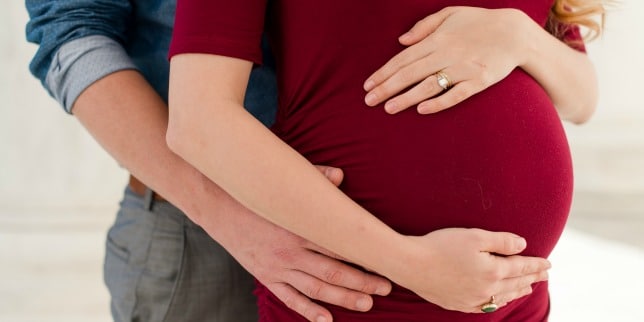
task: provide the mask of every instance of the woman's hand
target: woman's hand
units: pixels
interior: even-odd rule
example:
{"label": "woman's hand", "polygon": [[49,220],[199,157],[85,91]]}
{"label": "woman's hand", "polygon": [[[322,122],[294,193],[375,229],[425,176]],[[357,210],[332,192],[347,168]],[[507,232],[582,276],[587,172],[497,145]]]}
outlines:
{"label": "woman's hand", "polygon": [[[418,112],[422,114],[434,113],[449,108],[505,78],[512,70],[524,62],[527,54],[525,35],[521,29],[530,18],[521,11],[514,9],[486,9],[474,7],[448,7],[420,21],[409,31],[399,38],[400,43],[409,47],[394,57],[368,78],[364,85],[367,94],[365,100],[368,106],[374,106],[385,101],[385,111],[393,114],[418,104]],[[439,86],[436,75],[439,71],[444,73],[449,79],[453,87],[446,91]],[[402,93],[404,89],[415,84],[412,88]]]}
{"label": "woman's hand", "polygon": [[[520,67],[529,74],[546,90],[562,119],[578,124],[586,122],[595,111],[598,99],[597,77],[591,59],[584,53],[570,47],[550,34],[521,11],[514,9],[486,9],[474,7],[449,7],[418,22],[411,30],[400,37],[399,42],[408,47],[389,61],[365,81],[364,88],[368,92],[365,98],[366,105],[373,106],[385,102],[385,111],[394,114],[418,103],[417,109],[420,114],[434,113],[451,107],[505,78],[515,67]],[[440,87],[436,75],[440,72],[447,76],[453,87],[446,91]],[[412,85],[411,89],[401,92]]]}
{"label": "woman's hand", "polygon": [[526,243],[524,239],[510,233],[500,232],[493,232],[477,229],[449,228],[435,231],[420,237],[410,237],[412,242],[407,260],[401,264],[402,270],[389,275],[389,277],[403,277],[393,281],[413,291],[425,299],[446,309],[471,313],[481,313],[481,305],[490,302],[492,295],[500,308],[509,302],[531,293],[533,283],[547,280],[550,264],[546,259],[516,255],[525,249]]}

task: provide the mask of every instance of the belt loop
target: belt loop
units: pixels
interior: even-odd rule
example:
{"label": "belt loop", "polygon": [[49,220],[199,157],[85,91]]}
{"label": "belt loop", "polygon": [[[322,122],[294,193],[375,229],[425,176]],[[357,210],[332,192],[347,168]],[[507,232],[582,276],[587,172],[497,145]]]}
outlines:
{"label": "belt loop", "polygon": [[154,200],[154,191],[148,188],[146,188],[143,201],[144,203],[144,205],[143,205],[146,210],[150,211],[152,208]]}

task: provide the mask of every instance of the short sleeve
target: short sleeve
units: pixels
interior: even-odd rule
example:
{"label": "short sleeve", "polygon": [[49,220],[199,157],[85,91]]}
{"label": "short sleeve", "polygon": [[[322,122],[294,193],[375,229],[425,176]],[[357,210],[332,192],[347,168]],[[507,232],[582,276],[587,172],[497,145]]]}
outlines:
{"label": "short sleeve", "polygon": [[266,8],[266,0],[177,0],[177,6],[172,41],[170,46],[169,57],[184,53],[201,53],[221,55],[238,58],[261,64],[262,60],[261,41],[263,31]]}

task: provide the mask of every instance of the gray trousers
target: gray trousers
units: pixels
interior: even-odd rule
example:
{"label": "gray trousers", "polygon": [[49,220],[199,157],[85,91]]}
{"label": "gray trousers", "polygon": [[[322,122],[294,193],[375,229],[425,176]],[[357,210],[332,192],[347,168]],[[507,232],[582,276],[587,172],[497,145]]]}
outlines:
{"label": "gray trousers", "polygon": [[211,239],[201,228],[192,222],[179,210],[167,202],[154,201],[135,194],[127,189],[115,222],[108,232],[104,270],[104,278],[111,296],[111,312],[115,321],[157,321],[180,322],[200,321],[229,322],[256,322],[258,318],[255,298],[252,293],[254,286],[253,278],[218,244]]}

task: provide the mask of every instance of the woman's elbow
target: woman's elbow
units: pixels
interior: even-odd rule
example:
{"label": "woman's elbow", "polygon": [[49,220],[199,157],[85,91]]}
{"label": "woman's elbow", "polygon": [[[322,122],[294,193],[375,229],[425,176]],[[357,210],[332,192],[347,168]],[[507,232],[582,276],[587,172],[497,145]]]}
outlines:
{"label": "woman's elbow", "polygon": [[577,125],[583,124],[589,121],[594,114],[597,108],[598,102],[598,92],[597,88],[594,88],[585,94],[585,99],[579,99],[579,104],[575,112],[570,117],[569,121]]}
{"label": "woman's elbow", "polygon": [[570,108],[565,112],[559,115],[563,119],[561,120],[567,121],[576,125],[580,125],[588,122],[594,113],[596,109],[597,101],[589,101],[587,102],[576,102],[579,104],[574,107]]}
{"label": "woman's elbow", "polygon": [[182,121],[177,119],[178,118],[171,113],[170,114],[165,140],[168,147],[171,151],[185,159],[186,154],[190,149],[188,143],[192,141],[187,138],[190,136],[189,128],[186,123],[186,120]]}
{"label": "woman's elbow", "polygon": [[582,112],[578,113],[578,115],[573,119],[570,121],[574,124],[579,125],[586,123],[590,120],[596,109],[596,104],[592,104],[594,105],[590,105],[586,108],[584,108]]}
{"label": "woman's elbow", "polygon": [[561,105],[565,108],[560,109],[562,119],[578,125],[583,124],[589,121],[595,112],[597,108],[599,100],[599,91],[597,82],[595,77],[589,77],[585,85],[573,91],[573,93],[578,93],[567,99],[567,103]]}

